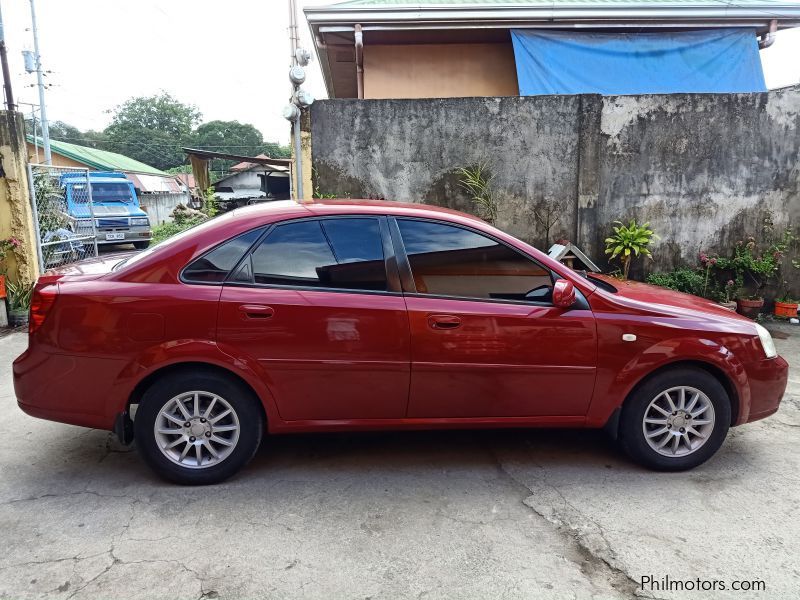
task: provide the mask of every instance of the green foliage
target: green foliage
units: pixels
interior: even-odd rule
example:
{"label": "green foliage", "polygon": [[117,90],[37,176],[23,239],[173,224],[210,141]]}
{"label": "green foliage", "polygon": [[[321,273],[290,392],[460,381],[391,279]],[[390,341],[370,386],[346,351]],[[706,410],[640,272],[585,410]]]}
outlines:
{"label": "green foliage", "polygon": [[27,283],[20,281],[14,282],[9,279],[6,283],[8,294],[9,311],[14,312],[21,312],[26,311],[30,308],[31,298],[34,286],[34,283]]}
{"label": "green foliage", "polygon": [[704,272],[699,270],[684,267],[667,272],[652,273],[647,278],[648,283],[673,290],[700,296],[704,296],[707,288],[707,284]]}
{"label": "green foliage", "polygon": [[182,148],[191,138],[194,127],[199,122],[201,114],[194,105],[183,104],[166,92],[148,97],[133,97],[114,109],[111,123],[104,132],[109,143],[106,149],[124,154],[160,169],[166,169],[183,163],[184,159]]}
{"label": "green foliage", "polygon": [[630,264],[632,259],[641,255],[652,258],[649,246],[658,237],[649,227],[649,222],[638,226],[635,220],[631,220],[627,226],[620,221],[615,221],[614,233],[605,240],[606,248],[605,253],[609,255],[610,260],[619,259],[622,265],[623,278],[628,279]]}
{"label": "green foliage", "polygon": [[47,172],[34,172],[34,186],[39,228],[42,235],[48,232],[67,227],[70,221],[67,211],[66,200],[64,192],[57,184],[57,180]]}
{"label": "green foliage", "polygon": [[[264,143],[262,133],[252,125],[241,123],[237,121],[227,121],[215,120],[203,124],[198,127],[192,136],[191,143],[193,147],[204,148],[213,147],[215,151],[246,156],[256,156],[264,151]],[[216,172],[228,171],[237,161],[231,160],[215,159],[210,162],[209,167],[211,171]]]}
{"label": "green foliage", "polygon": [[203,205],[201,210],[207,217],[212,218],[218,214],[218,209],[217,202],[215,196],[215,191],[213,187],[209,187],[205,192],[203,200]]}
{"label": "green foliage", "polygon": [[481,217],[491,224],[496,222],[498,211],[498,205],[496,197],[492,187],[492,176],[488,163],[482,163],[476,165],[457,168],[456,172],[460,177],[459,184],[467,193],[471,195],[473,203],[477,206],[481,213]]}
{"label": "green foliage", "polygon": [[[777,278],[780,282],[778,296],[787,297],[790,293],[787,287],[788,283],[780,276],[785,254],[796,247],[799,239],[791,229],[786,229],[779,235],[775,235],[771,218],[767,218],[764,222],[762,240],[758,241],[752,236],[736,242],[730,255],[710,258],[706,260],[715,268],[733,274],[737,297],[748,297],[745,288],[748,282],[754,285],[755,290],[748,296],[754,298],[763,298],[763,290],[770,280]],[[790,263],[793,268],[798,268],[797,260]]]}

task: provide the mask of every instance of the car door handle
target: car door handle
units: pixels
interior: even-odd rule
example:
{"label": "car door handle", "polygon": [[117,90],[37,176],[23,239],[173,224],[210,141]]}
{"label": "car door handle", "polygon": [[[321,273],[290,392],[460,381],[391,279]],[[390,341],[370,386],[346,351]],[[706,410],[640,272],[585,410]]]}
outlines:
{"label": "car door handle", "polygon": [[271,318],[275,312],[273,308],[265,305],[251,304],[244,304],[239,306],[239,311],[243,314],[243,318],[248,319],[264,319]]}
{"label": "car door handle", "polygon": [[461,320],[458,316],[452,315],[428,315],[428,324],[430,328],[440,330],[445,330],[458,328],[461,324]]}

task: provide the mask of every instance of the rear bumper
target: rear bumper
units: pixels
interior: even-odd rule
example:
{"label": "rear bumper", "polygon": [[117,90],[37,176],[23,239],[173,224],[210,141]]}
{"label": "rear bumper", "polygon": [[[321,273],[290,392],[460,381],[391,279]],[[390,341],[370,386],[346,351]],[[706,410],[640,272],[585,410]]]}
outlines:
{"label": "rear bumper", "polygon": [[736,424],[748,423],[768,417],[777,411],[786,389],[788,381],[788,364],[781,356],[771,359],[766,359],[746,366],[747,375],[750,389],[750,402],[748,407],[743,407]]}
{"label": "rear bumper", "polygon": [[[109,412],[111,405],[107,396],[108,390],[114,390],[113,379],[119,371],[119,362],[106,359],[83,358],[79,359],[66,355],[52,354],[29,348],[13,362],[13,384],[19,408],[28,415],[38,418],[92,428],[112,430],[114,425],[114,414]],[[105,396],[101,390],[106,390]]]}

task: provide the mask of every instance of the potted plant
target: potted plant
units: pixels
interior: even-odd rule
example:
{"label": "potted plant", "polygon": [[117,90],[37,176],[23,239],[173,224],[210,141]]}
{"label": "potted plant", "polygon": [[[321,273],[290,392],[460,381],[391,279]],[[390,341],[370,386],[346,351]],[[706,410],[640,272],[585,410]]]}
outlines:
{"label": "potted plant", "polygon": [[609,255],[609,260],[619,259],[622,265],[622,278],[627,280],[632,259],[641,255],[652,258],[649,248],[650,243],[659,238],[649,227],[649,222],[638,226],[635,220],[631,220],[627,226],[620,221],[614,221],[617,225],[613,227],[614,233],[605,240],[606,247],[605,253]]}
{"label": "potted plant", "polygon": [[8,308],[9,326],[15,327],[27,325],[29,317],[29,313],[34,283],[15,282],[9,281],[6,283],[8,291]]}
{"label": "potted plant", "polygon": [[718,303],[724,307],[732,311],[736,311],[738,307],[737,302],[733,297],[735,290],[735,283],[732,279],[728,279],[722,288],[720,295],[719,293]]}
{"label": "potted plant", "polygon": [[[731,257],[716,257],[715,267],[733,273],[736,291],[737,312],[747,317],[755,319],[763,307],[764,303],[763,290],[769,280],[779,272],[781,262],[785,253],[789,247],[797,239],[788,228],[779,240],[770,242],[764,251],[760,251],[754,237],[749,237],[736,243]],[[771,222],[767,221],[764,230],[767,232],[771,231]],[[746,284],[754,285],[754,290],[748,294]]]}
{"label": "potted plant", "polygon": [[787,293],[776,298],[775,302],[774,311],[775,316],[787,318],[797,317],[799,301],[793,298]]}

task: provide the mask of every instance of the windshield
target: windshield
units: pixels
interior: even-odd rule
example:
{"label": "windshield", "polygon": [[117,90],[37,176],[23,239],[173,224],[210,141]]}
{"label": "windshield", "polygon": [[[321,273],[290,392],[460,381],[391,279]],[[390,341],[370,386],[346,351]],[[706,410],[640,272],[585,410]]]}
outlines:
{"label": "windshield", "polygon": [[[133,202],[133,196],[129,184],[121,182],[117,183],[103,182],[103,183],[91,183],[92,199],[93,203],[104,203],[115,202],[128,203]],[[87,187],[85,183],[77,183],[72,185],[72,194],[73,200],[77,203],[84,203],[88,201]]]}

